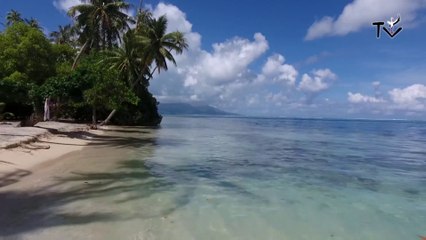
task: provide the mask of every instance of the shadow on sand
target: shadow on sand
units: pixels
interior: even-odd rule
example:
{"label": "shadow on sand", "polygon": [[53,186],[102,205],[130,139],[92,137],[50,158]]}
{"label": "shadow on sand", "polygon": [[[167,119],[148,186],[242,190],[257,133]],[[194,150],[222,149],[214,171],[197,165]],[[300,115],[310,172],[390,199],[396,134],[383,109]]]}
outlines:
{"label": "shadow on sand", "polygon": [[[132,211],[131,204],[139,204],[140,200],[165,191],[176,191],[175,184],[155,174],[147,164],[145,160],[152,156],[156,145],[155,131],[144,130],[124,129],[132,132],[128,134],[122,134],[127,132],[120,130],[117,134],[99,135],[88,132],[55,132],[55,134],[62,134],[72,137],[85,139],[89,138],[93,141],[89,145],[94,146],[98,150],[114,148],[121,149],[144,148],[144,156],[137,159],[114,160],[115,168],[110,170],[86,172],[84,169],[72,172],[60,177],[55,177],[51,184],[25,191],[14,188],[4,186],[13,184],[32,172],[16,172],[5,178],[0,180],[0,238],[13,238],[32,231],[61,226],[81,225],[98,222],[112,222],[166,216],[189,202],[192,194],[191,190],[181,192],[173,197],[173,203],[163,207],[159,207],[154,211]],[[86,208],[80,209],[73,206],[87,206],[87,204],[95,206],[88,212]],[[109,202],[104,206],[98,208],[98,200],[102,202]],[[141,137],[135,136],[135,133],[145,135]]]}

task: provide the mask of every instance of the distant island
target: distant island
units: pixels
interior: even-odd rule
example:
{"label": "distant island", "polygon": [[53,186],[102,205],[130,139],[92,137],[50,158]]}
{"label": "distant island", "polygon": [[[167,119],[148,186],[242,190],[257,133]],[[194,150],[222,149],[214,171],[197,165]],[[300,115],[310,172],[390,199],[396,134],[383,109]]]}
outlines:
{"label": "distant island", "polygon": [[238,115],[236,114],[227,112],[214,107],[208,105],[204,105],[185,103],[162,103],[160,104],[159,105],[159,112],[164,115]]}

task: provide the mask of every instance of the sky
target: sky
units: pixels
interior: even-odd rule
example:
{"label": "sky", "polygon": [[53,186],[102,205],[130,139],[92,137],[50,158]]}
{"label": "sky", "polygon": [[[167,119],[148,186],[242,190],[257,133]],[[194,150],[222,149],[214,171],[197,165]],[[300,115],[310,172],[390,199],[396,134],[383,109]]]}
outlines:
{"label": "sky", "polygon": [[[150,89],[160,102],[186,102],[211,105],[227,111],[252,116],[283,117],[348,118],[397,119],[426,119],[426,8],[426,0],[364,0],[294,1],[272,0],[265,2],[251,0],[239,1],[218,0],[214,1],[179,0],[160,1],[144,0],[144,7],[151,9],[156,17],[166,15],[169,20],[168,31],[180,31],[184,33],[190,48],[181,55],[176,56],[177,67],[171,65],[168,71],[155,76],[151,83]],[[26,18],[35,17],[47,33],[73,21],[65,14],[69,7],[80,3],[80,0],[0,0],[0,18],[3,22],[8,11],[16,9]],[[382,21],[389,30],[387,22],[400,16],[401,20],[394,28],[394,32],[401,26],[402,31],[392,38],[382,30],[380,38],[376,37],[376,27],[371,23]],[[128,1],[136,7],[140,4],[139,0]],[[128,14],[134,14],[135,10],[131,9]]]}

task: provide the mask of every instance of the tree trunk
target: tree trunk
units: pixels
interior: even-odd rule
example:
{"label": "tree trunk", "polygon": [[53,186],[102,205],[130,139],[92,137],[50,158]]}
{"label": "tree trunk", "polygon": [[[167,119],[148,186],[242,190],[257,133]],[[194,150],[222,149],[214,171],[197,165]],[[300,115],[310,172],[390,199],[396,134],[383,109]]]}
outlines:
{"label": "tree trunk", "polygon": [[100,125],[101,126],[107,125],[112,118],[115,114],[117,111],[115,108],[108,116]]}
{"label": "tree trunk", "polygon": [[97,121],[96,112],[96,108],[94,105],[92,108],[92,125],[94,126],[92,126],[95,130],[97,127]]}
{"label": "tree trunk", "polygon": [[90,41],[86,41],[84,45],[82,47],[80,51],[76,57],[73,63],[72,67],[73,71],[75,69],[77,65],[79,60],[81,57],[83,53],[86,49],[89,42]]}

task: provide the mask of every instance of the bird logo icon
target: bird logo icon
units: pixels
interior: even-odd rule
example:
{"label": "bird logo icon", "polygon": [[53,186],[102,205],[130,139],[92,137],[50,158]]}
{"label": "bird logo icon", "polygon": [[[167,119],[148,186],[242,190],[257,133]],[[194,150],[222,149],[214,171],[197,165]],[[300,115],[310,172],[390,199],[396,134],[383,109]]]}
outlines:
{"label": "bird logo icon", "polygon": [[391,17],[390,21],[387,21],[388,26],[389,24],[390,31],[393,35],[394,30],[394,26],[400,22],[401,18],[399,15],[397,18]]}

